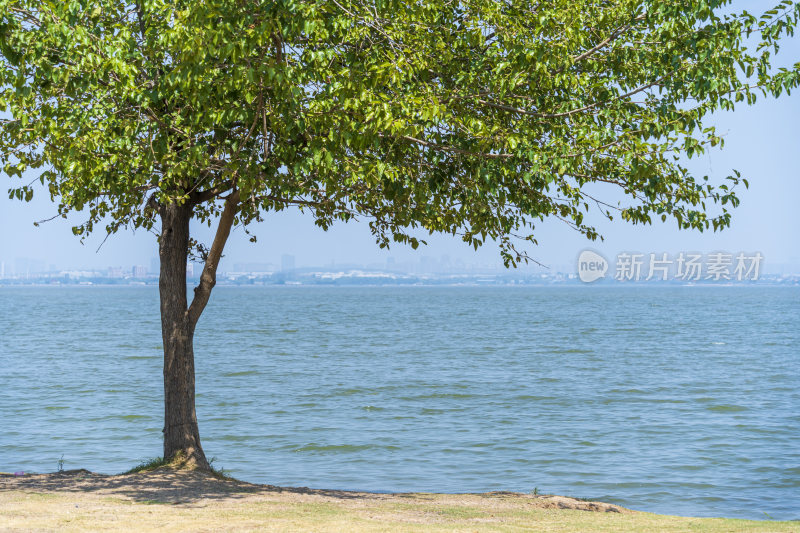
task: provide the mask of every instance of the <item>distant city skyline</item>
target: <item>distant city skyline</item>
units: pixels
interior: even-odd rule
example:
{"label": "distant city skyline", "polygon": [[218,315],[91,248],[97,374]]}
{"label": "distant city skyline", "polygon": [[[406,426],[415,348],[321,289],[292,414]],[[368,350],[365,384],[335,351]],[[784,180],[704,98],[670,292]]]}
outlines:
{"label": "distant city skyline", "polygon": [[[351,271],[355,270],[392,272],[406,274],[467,274],[480,272],[534,274],[574,274],[577,270],[577,263],[552,265],[548,268],[535,264],[523,265],[516,269],[508,270],[495,263],[464,262],[459,258],[453,260],[446,254],[439,257],[420,255],[416,261],[401,262],[390,256],[382,263],[331,262],[324,264],[297,265],[295,256],[283,253],[280,263],[262,262],[228,262],[229,268],[220,270],[220,276],[265,275],[287,273],[298,271]],[[112,279],[141,279],[159,276],[159,261],[153,256],[148,264],[116,265],[96,267],[63,268],[57,263],[18,257],[13,263],[0,260],[0,279],[30,278],[46,275],[72,275],[93,273],[95,275]],[[766,275],[779,275],[800,276],[800,265],[789,263],[771,263],[760,257],[760,272]],[[646,262],[650,256],[667,259],[673,269],[676,257],[680,255],[683,261],[684,251],[673,253],[665,252],[620,251],[616,254],[618,263],[620,256],[639,255],[641,262]],[[187,262],[187,273],[189,278],[198,276],[202,267],[198,263]],[[731,269],[734,255],[744,251],[725,250],[701,255],[706,259],[721,253],[729,254]],[[611,265],[615,264],[614,257],[609,257]],[[589,247],[584,250],[594,250]]]}

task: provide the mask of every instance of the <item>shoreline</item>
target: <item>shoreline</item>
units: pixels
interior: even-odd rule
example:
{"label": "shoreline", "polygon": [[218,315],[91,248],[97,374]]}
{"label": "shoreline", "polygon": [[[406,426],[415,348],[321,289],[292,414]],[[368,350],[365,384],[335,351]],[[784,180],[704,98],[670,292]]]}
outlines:
{"label": "shoreline", "polygon": [[377,493],[259,485],[200,471],[174,470],[167,466],[148,471],[115,475],[96,474],[82,469],[47,474],[0,475],[0,530],[30,530],[183,531],[191,530],[226,531],[388,531],[516,531],[527,529],[547,531],[798,531],[800,523],[669,516],[636,511],[611,504],[553,495],[502,492],[447,494],[435,493]]}

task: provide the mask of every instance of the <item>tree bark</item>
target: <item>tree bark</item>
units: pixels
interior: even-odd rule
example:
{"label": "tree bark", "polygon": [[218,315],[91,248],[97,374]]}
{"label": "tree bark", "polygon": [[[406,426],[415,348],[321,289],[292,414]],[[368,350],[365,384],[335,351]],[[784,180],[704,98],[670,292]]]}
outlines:
{"label": "tree bark", "polygon": [[178,205],[173,203],[161,206],[159,210],[163,222],[159,245],[160,261],[159,289],[164,353],[164,398],[165,418],[163,448],[164,460],[180,459],[187,466],[208,469],[209,465],[201,446],[195,407],[195,379],[193,339],[196,320],[191,320],[187,307],[187,283],[186,272],[189,242],[189,224],[193,210],[190,204]]}

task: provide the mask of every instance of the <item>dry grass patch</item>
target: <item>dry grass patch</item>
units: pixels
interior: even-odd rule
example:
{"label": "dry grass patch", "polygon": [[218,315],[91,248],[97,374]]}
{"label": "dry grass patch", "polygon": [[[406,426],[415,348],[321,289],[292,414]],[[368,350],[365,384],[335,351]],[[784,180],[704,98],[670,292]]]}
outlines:
{"label": "dry grass patch", "polygon": [[599,502],[589,502],[565,497],[508,493],[464,494],[379,494],[256,485],[197,471],[183,471],[162,467],[151,470],[115,476],[98,475],[84,470],[20,477],[0,476],[0,531],[209,531],[422,532],[490,531],[593,532],[800,532],[800,523],[687,518],[642,513]]}

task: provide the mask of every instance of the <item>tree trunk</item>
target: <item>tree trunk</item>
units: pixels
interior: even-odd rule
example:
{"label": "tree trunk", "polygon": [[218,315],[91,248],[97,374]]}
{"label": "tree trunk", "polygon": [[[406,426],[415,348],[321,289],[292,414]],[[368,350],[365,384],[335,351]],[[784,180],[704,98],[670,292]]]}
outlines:
{"label": "tree trunk", "polygon": [[160,273],[159,284],[164,356],[164,401],[165,415],[163,456],[165,460],[179,459],[188,466],[208,469],[209,465],[200,443],[195,406],[195,380],[193,340],[195,322],[190,319],[187,307],[187,284],[186,271],[189,241],[189,224],[193,208],[188,205],[168,204],[160,207],[162,226],[159,246],[160,258]]}

